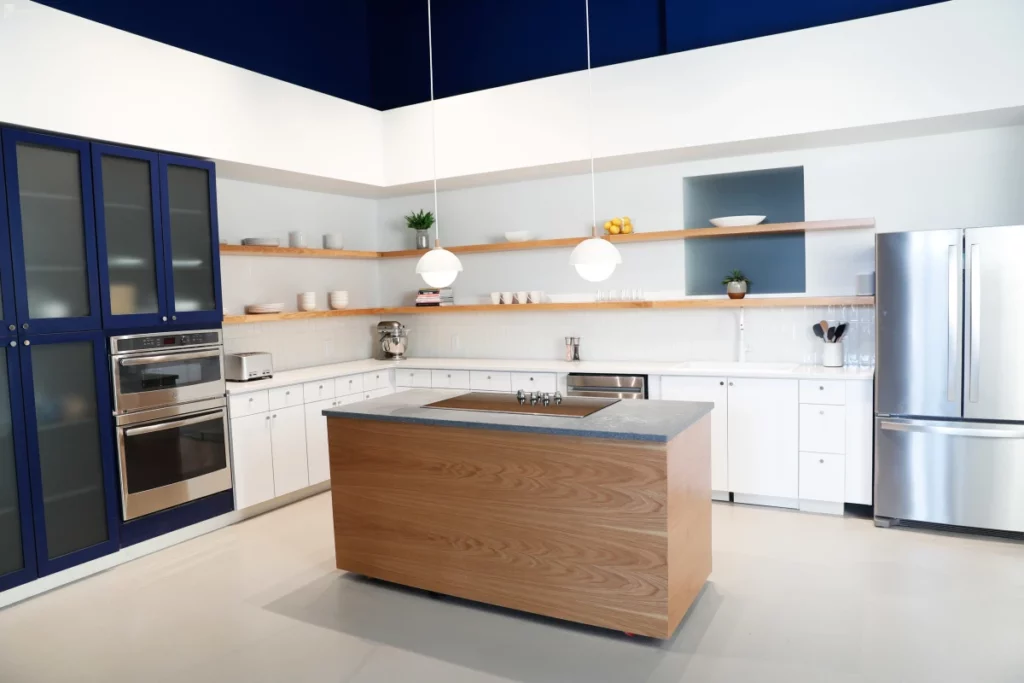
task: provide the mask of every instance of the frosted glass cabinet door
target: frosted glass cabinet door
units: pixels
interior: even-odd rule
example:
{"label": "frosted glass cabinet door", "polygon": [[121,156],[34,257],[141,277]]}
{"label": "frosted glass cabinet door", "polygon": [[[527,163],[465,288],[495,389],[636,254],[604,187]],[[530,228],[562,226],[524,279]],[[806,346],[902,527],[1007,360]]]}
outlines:
{"label": "frosted glass cabinet door", "polygon": [[22,414],[20,410],[20,392],[18,354],[16,347],[10,349],[8,340],[1,348],[4,357],[0,363],[0,591],[36,578],[30,493]]}
{"label": "frosted glass cabinet door", "polygon": [[63,335],[45,335],[22,342],[22,356],[28,449],[33,478],[37,554],[41,574],[47,574],[116,550],[116,502],[113,472],[113,439],[103,338],[99,333],[71,333]]}
{"label": "frosted glass cabinet door", "polygon": [[170,259],[169,282],[171,320],[178,322],[221,322],[219,258],[214,170],[213,163],[193,159],[160,155],[163,219],[165,227],[165,249]]}
{"label": "frosted glass cabinet door", "polygon": [[91,178],[88,143],[19,131],[3,130],[3,143],[11,243],[19,328],[28,333],[99,329],[100,323]]}
{"label": "frosted glass cabinet door", "polygon": [[92,148],[95,198],[102,288],[101,299],[105,324],[109,327],[157,325],[167,321],[164,291],[163,251],[158,192],[159,181],[157,154],[105,145],[94,144]]}

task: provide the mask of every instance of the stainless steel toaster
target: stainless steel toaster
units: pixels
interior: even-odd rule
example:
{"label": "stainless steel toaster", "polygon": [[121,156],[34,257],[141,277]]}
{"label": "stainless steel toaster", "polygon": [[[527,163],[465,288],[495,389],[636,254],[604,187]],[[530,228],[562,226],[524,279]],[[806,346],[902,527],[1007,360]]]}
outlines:
{"label": "stainless steel toaster", "polygon": [[247,381],[272,377],[273,373],[272,356],[269,352],[248,352],[244,353],[238,353],[224,354],[225,379],[231,381]]}

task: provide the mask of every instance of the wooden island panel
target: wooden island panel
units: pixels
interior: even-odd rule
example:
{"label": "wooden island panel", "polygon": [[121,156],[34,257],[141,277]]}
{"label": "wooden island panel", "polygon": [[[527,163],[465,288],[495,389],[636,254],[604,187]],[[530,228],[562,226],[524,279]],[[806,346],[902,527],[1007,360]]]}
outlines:
{"label": "wooden island panel", "polygon": [[391,422],[354,418],[328,418],[337,568],[396,583],[566,620],[660,638],[669,638],[710,574],[710,419],[707,415],[669,443],[595,438]]}

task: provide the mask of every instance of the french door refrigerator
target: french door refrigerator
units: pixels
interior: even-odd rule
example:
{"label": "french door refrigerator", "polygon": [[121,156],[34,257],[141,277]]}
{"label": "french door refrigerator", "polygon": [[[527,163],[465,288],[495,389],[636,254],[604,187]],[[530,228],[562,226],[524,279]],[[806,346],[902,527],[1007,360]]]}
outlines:
{"label": "french door refrigerator", "polygon": [[880,234],[876,236],[876,292],[877,348],[875,390],[875,516],[880,526],[907,521],[1024,533],[1024,290],[1019,277],[1024,246],[1024,226],[1010,226]]}

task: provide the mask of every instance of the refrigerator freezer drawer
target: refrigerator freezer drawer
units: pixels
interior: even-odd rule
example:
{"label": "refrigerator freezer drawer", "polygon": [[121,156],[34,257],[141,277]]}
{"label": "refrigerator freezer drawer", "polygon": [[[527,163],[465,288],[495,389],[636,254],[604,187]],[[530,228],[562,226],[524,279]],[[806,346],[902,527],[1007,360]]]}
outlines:
{"label": "refrigerator freezer drawer", "polygon": [[875,427],[876,460],[875,467],[875,515],[879,517],[1024,533],[1024,425],[989,424],[985,423],[876,418]]}

